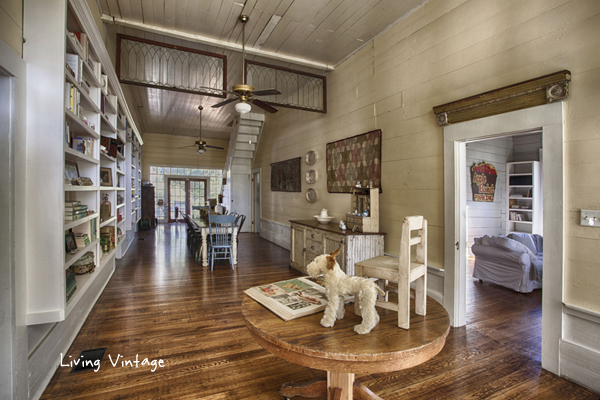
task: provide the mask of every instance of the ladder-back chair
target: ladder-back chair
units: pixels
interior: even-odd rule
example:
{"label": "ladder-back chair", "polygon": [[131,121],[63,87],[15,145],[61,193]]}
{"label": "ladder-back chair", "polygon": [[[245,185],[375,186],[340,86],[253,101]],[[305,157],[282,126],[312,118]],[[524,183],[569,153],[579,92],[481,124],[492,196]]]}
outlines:
{"label": "ladder-back chair", "polygon": [[[410,216],[403,219],[399,257],[380,256],[359,262],[355,264],[355,275],[379,279],[379,286],[386,292],[384,296],[379,296],[376,305],[387,309],[398,311],[398,327],[409,330],[410,318],[410,283],[415,281],[415,314],[426,316],[427,278],[427,220],[420,216]],[[398,293],[398,303],[390,302],[388,297],[390,291]],[[416,261],[411,261],[411,247],[416,245]],[[355,314],[360,315],[357,303],[355,301]],[[411,236],[413,231],[417,231],[417,236]],[[398,286],[389,283],[394,281]]]}

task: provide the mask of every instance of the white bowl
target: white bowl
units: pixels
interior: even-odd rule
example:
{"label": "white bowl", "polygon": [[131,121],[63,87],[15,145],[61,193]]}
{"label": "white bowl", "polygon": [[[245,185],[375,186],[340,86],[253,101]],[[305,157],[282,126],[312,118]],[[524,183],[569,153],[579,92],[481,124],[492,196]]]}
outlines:
{"label": "white bowl", "polygon": [[316,216],[314,216],[318,221],[320,223],[326,224],[330,222],[334,217],[330,216],[326,217]]}

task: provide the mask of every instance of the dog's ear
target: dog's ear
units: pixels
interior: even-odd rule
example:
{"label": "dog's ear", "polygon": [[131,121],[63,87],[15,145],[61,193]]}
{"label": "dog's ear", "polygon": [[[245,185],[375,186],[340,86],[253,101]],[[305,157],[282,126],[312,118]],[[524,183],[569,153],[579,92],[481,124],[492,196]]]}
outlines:
{"label": "dog's ear", "polygon": [[333,269],[335,265],[335,257],[330,256],[332,255],[328,255],[326,256],[327,260],[327,269],[332,270],[334,270]]}
{"label": "dog's ear", "polygon": [[327,268],[332,271],[335,265],[337,254],[338,256],[341,251],[341,248],[339,248],[326,256],[327,258]]}
{"label": "dog's ear", "polygon": [[334,252],[331,252],[329,256],[333,257],[335,259],[336,256],[340,254],[342,248],[341,247],[339,248],[338,249],[333,251]]}

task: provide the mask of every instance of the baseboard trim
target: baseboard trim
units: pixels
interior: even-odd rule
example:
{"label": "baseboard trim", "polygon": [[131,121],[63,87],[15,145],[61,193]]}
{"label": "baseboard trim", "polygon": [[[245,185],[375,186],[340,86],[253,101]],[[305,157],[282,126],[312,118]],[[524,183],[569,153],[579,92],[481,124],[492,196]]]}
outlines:
{"label": "baseboard trim", "polygon": [[260,229],[259,231],[260,237],[273,243],[287,250],[291,250],[291,230],[290,226],[284,225],[277,222],[267,220],[263,219],[260,219]]}
{"label": "baseboard trim", "polygon": [[567,378],[575,382],[596,392],[600,392],[600,353],[590,349],[570,342],[566,340],[560,340],[560,376]]}

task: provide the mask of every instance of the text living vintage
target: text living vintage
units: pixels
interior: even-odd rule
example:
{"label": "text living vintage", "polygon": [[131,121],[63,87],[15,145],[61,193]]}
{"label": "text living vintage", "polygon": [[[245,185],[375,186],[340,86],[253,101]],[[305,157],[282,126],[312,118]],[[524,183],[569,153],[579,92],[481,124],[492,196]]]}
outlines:
{"label": "text living vintage", "polygon": [[[113,367],[119,366],[119,360],[121,367],[133,367],[138,368],[141,366],[147,366],[151,367],[151,372],[155,372],[158,367],[165,367],[164,360],[160,359],[155,359],[149,360],[147,357],[140,361],[137,353],[134,360],[125,359],[122,355],[118,354],[114,360],[109,353],[109,360]],[[73,367],[81,364],[82,367],[94,368],[94,372],[97,372],[100,368],[100,360],[86,360],[79,358],[69,361],[67,364],[63,363],[63,355],[61,352],[60,357],[60,367]],[[72,356],[68,357],[72,359]]]}

